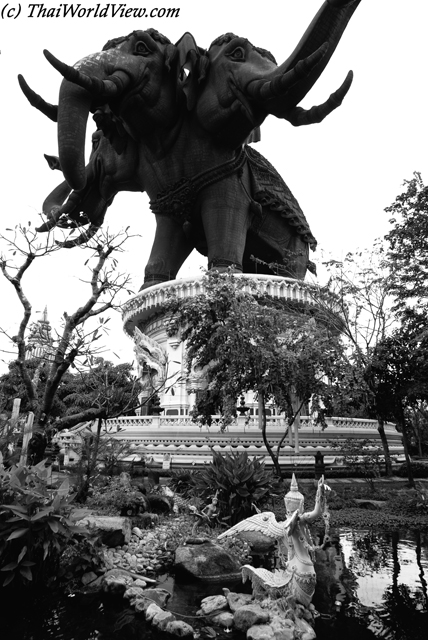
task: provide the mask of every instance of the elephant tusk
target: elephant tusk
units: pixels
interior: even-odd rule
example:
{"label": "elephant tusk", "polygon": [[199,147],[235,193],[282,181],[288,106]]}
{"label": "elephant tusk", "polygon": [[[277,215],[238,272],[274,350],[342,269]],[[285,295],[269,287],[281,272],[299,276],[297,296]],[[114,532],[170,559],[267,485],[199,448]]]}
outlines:
{"label": "elephant tusk", "polygon": [[59,219],[62,214],[61,207],[54,207],[48,215],[48,220],[41,226],[36,228],[36,232],[47,232],[54,228],[57,224]]}
{"label": "elephant tusk", "polygon": [[130,82],[130,77],[123,71],[116,71],[107,78],[103,80],[93,76],[89,76],[75,68],[64,63],[51,54],[48,50],[44,50],[44,54],[49,63],[68,81],[78,85],[86,90],[95,97],[103,97],[107,98],[118,97],[126,88]]}
{"label": "elephant tusk", "polygon": [[88,229],[82,232],[76,239],[72,240],[67,240],[63,242],[56,241],[57,245],[64,248],[72,248],[76,246],[80,246],[88,242],[98,231],[101,227],[91,224]]}
{"label": "elephant tusk", "polygon": [[294,126],[308,125],[316,123],[319,123],[335,109],[340,106],[352,83],[353,77],[353,72],[349,71],[345,80],[339,88],[335,92],[331,94],[327,101],[319,105],[313,106],[311,109],[307,110],[297,107],[292,110],[284,117]]}
{"label": "elephant tusk", "polygon": [[252,98],[265,101],[283,95],[291,87],[310,74],[327,53],[329,46],[326,41],[313,53],[296,64],[294,68],[284,73],[277,74],[271,79],[263,79],[252,81],[247,86],[246,91]]}
{"label": "elephant tusk", "polygon": [[18,80],[20,87],[30,104],[34,107],[40,111],[50,119],[55,122],[57,122],[58,112],[58,107],[47,102],[38,94],[33,91],[29,86],[22,75],[20,73],[18,76]]}

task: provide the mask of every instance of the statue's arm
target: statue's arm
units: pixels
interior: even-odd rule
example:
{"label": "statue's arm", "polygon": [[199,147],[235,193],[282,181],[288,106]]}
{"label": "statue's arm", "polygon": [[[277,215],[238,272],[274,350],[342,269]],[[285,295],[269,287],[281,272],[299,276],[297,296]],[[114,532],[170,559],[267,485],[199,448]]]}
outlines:
{"label": "statue's arm", "polygon": [[326,488],[328,488],[324,483],[324,475],[318,480],[318,486],[315,500],[315,504],[314,508],[311,512],[307,512],[302,515],[301,518],[302,521],[309,523],[315,520],[322,515],[325,507],[325,496]]}

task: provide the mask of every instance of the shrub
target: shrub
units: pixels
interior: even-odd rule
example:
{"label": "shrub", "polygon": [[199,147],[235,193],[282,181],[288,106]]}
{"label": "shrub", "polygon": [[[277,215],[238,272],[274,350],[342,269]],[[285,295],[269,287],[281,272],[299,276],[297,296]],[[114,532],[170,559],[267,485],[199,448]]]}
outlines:
{"label": "shrub", "polygon": [[[428,478],[428,464],[423,462],[417,461],[413,461],[411,464],[411,468],[413,477],[418,478]],[[395,474],[399,477],[407,478],[408,476],[407,464],[403,463],[395,470]]]}
{"label": "shrub", "polygon": [[69,484],[67,479],[56,489],[48,488],[47,483],[50,472],[45,466],[44,461],[33,467],[22,466],[5,469],[0,458],[0,493],[4,502],[0,507],[0,568],[3,586],[20,583],[25,586],[48,580],[56,575],[60,556],[70,538],[77,529],[65,518],[65,511],[73,497],[69,495]]}
{"label": "shrub", "polygon": [[94,488],[92,494],[87,501],[88,506],[99,509],[111,515],[137,515],[139,511],[145,511],[147,503],[146,497],[130,483],[128,474],[121,474],[121,476],[116,476],[108,479],[104,486],[98,486]]}
{"label": "shrub", "polygon": [[171,474],[170,479],[168,485],[174,493],[177,493],[184,498],[190,498],[194,494],[195,488],[195,477],[197,472],[190,470],[171,470]]}
{"label": "shrub", "polygon": [[219,516],[219,520],[231,526],[255,513],[254,506],[261,508],[266,503],[273,488],[276,484],[276,480],[265,468],[264,462],[257,458],[249,459],[247,452],[237,452],[222,454],[212,450],[213,459],[209,466],[202,468],[194,477],[196,494],[208,503],[210,497],[217,493]]}

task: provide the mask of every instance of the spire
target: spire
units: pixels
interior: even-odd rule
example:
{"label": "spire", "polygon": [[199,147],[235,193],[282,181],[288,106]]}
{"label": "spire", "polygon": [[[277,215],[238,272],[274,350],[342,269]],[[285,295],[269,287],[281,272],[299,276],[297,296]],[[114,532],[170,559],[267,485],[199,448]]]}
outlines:
{"label": "spire", "polygon": [[293,473],[291,482],[290,489],[284,498],[285,508],[286,506],[287,513],[291,514],[297,510],[302,513],[303,511],[304,496],[299,492],[298,487],[297,481],[294,473]]}

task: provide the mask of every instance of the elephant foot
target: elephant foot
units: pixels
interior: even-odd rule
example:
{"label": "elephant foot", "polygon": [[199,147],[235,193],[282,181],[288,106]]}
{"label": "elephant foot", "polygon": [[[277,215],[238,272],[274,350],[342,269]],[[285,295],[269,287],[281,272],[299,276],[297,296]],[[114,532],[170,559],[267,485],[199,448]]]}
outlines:
{"label": "elephant foot", "polygon": [[236,263],[232,261],[224,259],[217,259],[215,258],[208,262],[208,270],[216,270],[220,273],[226,272],[239,273],[243,272],[242,264]]}
{"label": "elephant foot", "polygon": [[167,275],[161,274],[146,274],[145,279],[143,284],[138,291],[141,291],[157,284],[163,283],[173,279]]}

